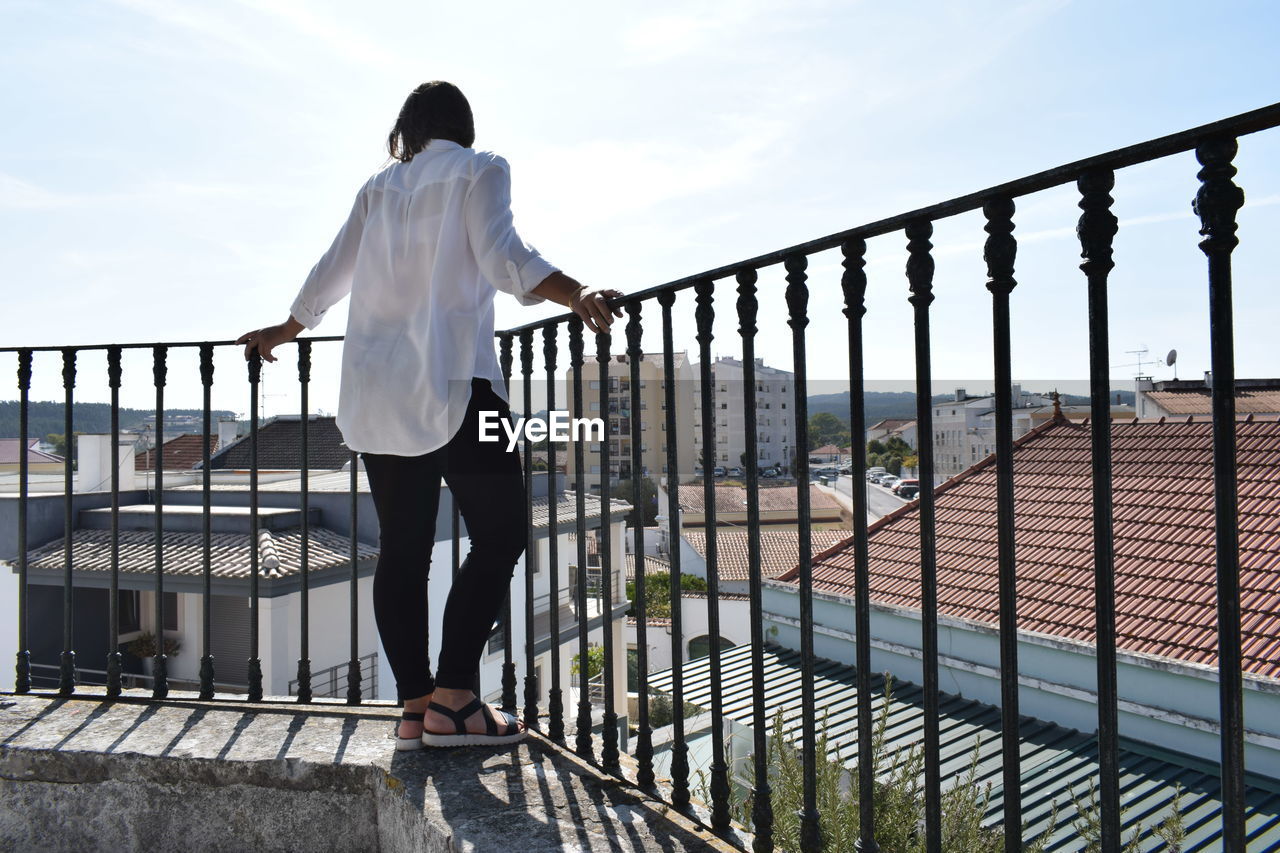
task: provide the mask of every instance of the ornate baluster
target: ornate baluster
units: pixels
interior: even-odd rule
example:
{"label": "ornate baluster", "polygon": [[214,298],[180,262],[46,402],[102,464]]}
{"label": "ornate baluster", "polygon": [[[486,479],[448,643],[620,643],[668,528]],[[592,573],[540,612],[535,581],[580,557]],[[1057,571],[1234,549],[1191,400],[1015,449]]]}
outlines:
{"label": "ornate baluster", "polygon": [[768,744],[763,647],[764,643],[759,503],[757,408],[754,347],[758,306],[756,294],[757,270],[749,269],[737,273],[739,330],[743,348],[744,424],[745,433],[750,625],[752,649],[751,658],[753,689],[752,697],[754,786],[751,798],[755,853],[768,853],[774,849],[773,832],[772,789],[769,781]]}
{"label": "ornate baluster", "polygon": [[300,502],[302,521],[300,551],[301,590],[300,639],[300,656],[297,662],[297,702],[308,703],[313,699],[311,664],[309,653],[310,594],[309,581],[309,387],[311,376],[311,341],[305,338],[297,340],[298,358],[298,374],[300,386]]}
{"label": "ornate baluster", "polygon": [[[919,476],[922,486],[919,493],[920,553],[922,596],[921,626],[923,661],[924,712],[923,719],[925,778],[925,848],[930,853],[940,853],[942,842],[942,824],[940,755],[936,543],[935,505],[933,490],[933,442],[920,442],[919,461]],[[906,271],[909,282],[914,316],[917,420],[919,435],[932,435],[931,366],[929,308],[934,299],[932,282],[934,270],[931,248],[932,223],[926,221],[915,221],[906,226],[905,235],[908,239],[908,256]]]}
{"label": "ornate baluster", "polygon": [[214,373],[213,354],[214,350],[211,342],[200,345],[200,372],[203,391],[202,458],[202,565],[203,591],[201,604],[203,617],[202,642],[203,653],[199,670],[201,700],[210,700],[214,698],[215,667],[211,647],[212,618],[211,613],[211,507],[210,434],[212,430],[211,401],[211,389]]}
{"label": "ornate baluster", "polygon": [[350,454],[350,519],[349,560],[351,572],[349,587],[349,654],[346,705],[359,705],[362,700],[362,674],[359,657],[358,630],[359,605],[358,598],[359,562],[358,539],[358,474],[360,461],[357,452],[353,451]]}
{"label": "ornate baluster", "polygon": [[[587,569],[585,456],[583,441],[574,439],[574,456],[576,516],[576,599],[578,635],[578,658],[580,666],[576,727],[575,751],[579,756],[594,760],[592,732],[590,692],[585,680],[585,663],[589,657],[588,629],[589,623],[587,587],[588,583]],[[576,422],[584,416],[582,369],[584,361],[583,321],[575,315],[568,323],[573,407],[572,415]]]}
{"label": "ornate baluster", "polygon": [[1202,168],[1197,175],[1201,183],[1192,208],[1201,221],[1201,248],[1207,258],[1209,283],[1215,502],[1215,540],[1219,650],[1218,659],[1221,737],[1221,756],[1223,841],[1225,850],[1244,850],[1246,842],[1244,816],[1245,807],[1241,630],[1235,448],[1236,431],[1231,254],[1238,243],[1236,213],[1244,205],[1244,193],[1232,180],[1237,171],[1231,163],[1237,151],[1237,141],[1229,136],[1203,140],[1195,150]]}
{"label": "ornate baluster", "polygon": [[685,738],[682,660],[683,654],[680,527],[678,437],[677,427],[672,319],[672,309],[676,295],[674,291],[664,289],[657,298],[662,310],[662,319],[666,454],[668,482],[667,495],[668,499],[671,621],[672,726],[673,732],[671,751],[672,803],[676,810],[687,811],[690,805],[688,747]]}
{"label": "ornate baluster", "polygon": [[708,625],[710,644],[711,730],[712,762],[710,768],[710,788],[713,829],[726,830],[730,823],[728,805],[729,789],[723,730],[723,703],[721,695],[722,667],[720,652],[719,612],[714,469],[715,463],[715,417],[712,394],[713,390],[711,343],[713,336],[713,280],[701,280],[694,286],[697,297],[695,315],[700,356],[703,464],[703,484],[705,511]]}
{"label": "ornate baluster", "polygon": [[1111,212],[1114,173],[1108,169],[1097,169],[1084,173],[1077,182],[1082,213],[1077,228],[1084,260],[1080,267],[1088,280],[1089,330],[1094,561],[1098,701],[1101,850],[1105,853],[1118,853],[1122,849],[1118,752],[1118,721],[1115,628],[1115,594],[1112,498],[1112,463],[1110,433],[1110,383],[1107,278],[1113,266],[1112,241],[1118,229],[1118,220]]}
{"label": "ornate baluster", "polygon": [[[509,585],[503,603],[502,618],[503,661],[501,678],[502,702],[503,709],[514,714],[517,708],[517,681],[514,661],[511,625],[512,615],[510,589]],[[500,364],[508,397],[510,393],[510,382],[513,364],[513,337],[509,333],[499,336],[500,356]]]}
{"label": "ornate baluster", "polygon": [[796,430],[794,471],[797,479],[798,557],[800,584],[800,621],[802,669],[803,757],[803,801],[801,819],[801,847],[806,850],[819,850],[823,842],[816,798],[816,703],[814,680],[813,606],[808,454],[807,380],[805,350],[805,329],[808,323],[807,313],[808,293],[806,279],[807,257],[793,254],[785,260],[787,286],[785,293],[789,314],[788,324],[793,332],[794,399]]}
{"label": "ornate baluster", "polygon": [[642,324],[641,319],[642,302],[627,302],[626,310],[630,316],[626,327],[627,351],[630,370],[631,444],[631,475],[634,523],[633,528],[636,574],[635,585],[635,609],[637,624],[637,658],[638,680],[637,744],[635,754],[638,763],[637,782],[641,788],[650,789],[654,787],[653,750],[649,711],[646,587],[644,549],[644,503],[641,485],[643,478],[640,377]]}
{"label": "ornate baluster", "polygon": [[260,610],[259,606],[258,481],[258,400],[262,361],[256,348],[248,361],[250,392],[250,563],[251,570],[250,581],[250,657],[248,663],[248,702],[259,702],[263,696],[263,676],[259,654]]}
{"label": "ornate baluster", "polygon": [[122,376],[121,365],[122,349],[118,344],[107,347],[108,377],[111,393],[111,461],[112,465],[111,486],[112,499],[111,508],[111,576],[109,592],[109,630],[110,642],[106,664],[107,679],[106,694],[108,698],[117,698],[122,692],[122,654],[119,650],[119,475],[120,468],[119,453],[119,391]]}
{"label": "ornate baluster", "polygon": [[995,387],[998,564],[1004,817],[1004,835],[1006,850],[1021,850],[1020,742],[1018,686],[1013,458],[1009,296],[1016,283],[1013,273],[1017,247],[1012,219],[1015,208],[1013,200],[1007,197],[990,199],[983,206],[988,237],[983,250],[988,272],[987,288],[993,295],[993,339]]}
{"label": "ornate baluster", "polygon": [[[612,562],[612,538],[610,500],[611,485],[610,450],[612,423],[608,404],[609,386],[610,336],[607,332],[596,335],[597,349],[597,361],[599,366],[601,411],[606,423],[605,434],[601,443],[601,478],[600,493],[601,515],[600,539],[601,586],[603,601],[602,629],[603,633],[605,708],[603,715],[603,730],[602,767],[615,773],[620,769],[618,715],[616,710],[613,623],[614,584]],[[580,663],[580,671],[587,672],[587,662],[584,658]]]}
{"label": "ornate baluster", "polygon": [[164,439],[163,434],[164,416],[163,395],[167,374],[167,346],[159,345],[154,348],[154,362],[153,369],[156,392],[156,458],[155,481],[155,550],[156,572],[155,597],[156,647],[153,668],[153,698],[161,699],[166,697],[168,692],[167,673],[167,656],[164,650],[163,539],[163,485]]}
{"label": "ornate baluster", "polygon": [[865,269],[866,240],[854,237],[841,245],[844,272],[841,281],[848,331],[849,357],[853,519],[855,578],[856,683],[858,718],[859,852],[864,853],[879,853],[874,831],[874,798],[875,780],[873,762],[864,758],[872,755],[874,738],[873,699],[871,688],[871,668],[870,595],[868,541],[868,500],[866,490],[865,392],[862,319],[866,312],[865,303],[867,280]]}
{"label": "ornate baluster", "polygon": [[32,349],[20,349],[18,353],[18,368],[17,375],[20,394],[19,410],[19,494],[18,517],[18,606],[17,610],[18,644],[15,667],[15,692],[26,693],[31,691],[30,668],[30,654],[28,638],[27,555],[28,524],[29,472],[28,446],[29,442],[29,393],[32,370]]}
{"label": "ornate baluster", "polygon": [[[538,710],[539,687],[537,680],[535,665],[534,584],[537,554],[532,517],[533,493],[532,458],[532,442],[525,441],[524,446],[524,464],[528,513],[526,528],[527,541],[525,555],[525,590],[526,670],[524,691],[525,705],[523,719],[531,729],[539,729]],[[524,413],[526,421],[532,416],[532,375],[534,359],[532,330],[525,330],[520,333]]]}
{"label": "ornate baluster", "polygon": [[[551,678],[548,699],[548,736],[559,743],[564,741],[563,702],[559,656],[560,645],[558,523],[558,481],[556,469],[556,441],[548,439],[547,443],[548,451],[547,481],[548,505],[549,620],[550,634],[549,642]],[[547,408],[549,413],[555,410],[557,328],[554,324],[543,328],[545,365],[547,376]]]}
{"label": "ornate baluster", "polygon": [[[63,597],[63,650],[61,656],[59,694],[65,696],[73,695],[75,688],[75,653],[73,649],[73,551],[74,515],[73,502],[74,486],[73,461],[75,442],[73,430],[73,402],[76,373],[76,350],[72,347],[63,348],[63,382],[65,391],[64,430],[66,454],[64,462],[64,574]],[[22,448],[24,457],[27,452]]]}

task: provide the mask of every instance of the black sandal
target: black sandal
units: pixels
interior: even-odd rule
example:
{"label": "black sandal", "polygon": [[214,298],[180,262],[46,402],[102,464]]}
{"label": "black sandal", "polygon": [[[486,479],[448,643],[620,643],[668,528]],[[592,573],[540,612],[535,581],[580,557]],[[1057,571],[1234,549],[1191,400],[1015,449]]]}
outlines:
{"label": "black sandal", "polygon": [[[396,748],[399,751],[406,751],[420,749],[424,745],[420,737],[414,738],[404,738],[399,736],[399,723],[396,723],[393,730],[393,735],[397,741]],[[401,716],[401,720],[408,721],[423,722],[425,715],[423,712],[410,712],[404,711]]]}
{"label": "black sandal", "polygon": [[[516,743],[525,739],[528,731],[521,727],[520,721],[513,714],[494,708],[503,717],[504,725],[501,732],[484,703],[478,698],[474,698],[467,706],[456,711],[434,702],[429,703],[428,709],[450,718],[455,726],[455,733],[447,734],[432,732],[425,729],[420,742],[426,746],[449,747],[481,745],[496,745]],[[465,720],[477,711],[481,711],[487,731],[483,734],[467,732]]]}

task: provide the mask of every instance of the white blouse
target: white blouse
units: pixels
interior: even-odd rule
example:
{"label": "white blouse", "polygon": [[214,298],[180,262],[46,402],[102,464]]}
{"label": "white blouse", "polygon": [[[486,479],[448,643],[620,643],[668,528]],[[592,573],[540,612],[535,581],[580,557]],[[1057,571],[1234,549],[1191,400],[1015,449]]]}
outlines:
{"label": "white blouse", "polygon": [[493,300],[496,289],[513,295],[525,306],[544,301],[530,291],[557,269],[515,232],[510,207],[509,164],[500,156],[436,138],[407,163],[396,162],[371,177],[359,191],[348,220],[305,281],[289,312],[308,329],[315,328],[329,308],[350,292],[351,301],[343,351],[337,425],[351,451],[414,456],[442,448],[459,429],[470,398],[472,376],[488,379],[498,396],[508,399],[495,349]]}

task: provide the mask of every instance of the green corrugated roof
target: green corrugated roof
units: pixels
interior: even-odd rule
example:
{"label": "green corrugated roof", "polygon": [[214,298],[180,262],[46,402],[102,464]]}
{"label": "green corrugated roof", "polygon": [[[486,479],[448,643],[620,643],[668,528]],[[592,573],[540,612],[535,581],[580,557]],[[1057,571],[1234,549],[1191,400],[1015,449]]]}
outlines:
{"label": "green corrugated roof", "polygon": [[[1147,830],[1142,850],[1159,849],[1163,842],[1149,832],[1166,815],[1177,782],[1184,789],[1181,809],[1187,836],[1182,851],[1220,851],[1220,788],[1215,765],[1134,741],[1124,740],[1118,756],[1125,838],[1139,822]],[[1026,716],[1020,725],[1023,817],[1031,838],[1045,831],[1055,798],[1059,809],[1049,851],[1080,850],[1081,843],[1072,824],[1076,818],[1069,790],[1085,798],[1089,780],[1099,777],[1096,736]],[[980,743],[978,781],[992,786],[987,822],[999,826],[1003,801],[999,707],[942,693],[940,699],[943,784],[967,771],[976,737]],[[827,715],[828,757],[852,767],[857,759],[857,702],[854,666],[819,658],[814,661],[816,702],[819,717]],[[769,645],[764,650],[766,716],[771,722],[781,709],[785,736],[798,744],[801,738],[801,659],[797,651]],[[1247,779],[1247,828],[1250,851],[1280,851],[1280,784],[1252,777]],[[902,747],[903,754],[922,737],[923,691],[918,685],[894,679],[886,733],[886,755]],[[752,725],[751,646],[745,645],[722,651],[722,699],[725,716],[742,725]],[[709,657],[683,664],[684,700],[707,709],[711,704]],[[672,679],[670,670],[649,676],[651,690],[670,693]],[[883,675],[872,676],[875,715],[883,708]]]}

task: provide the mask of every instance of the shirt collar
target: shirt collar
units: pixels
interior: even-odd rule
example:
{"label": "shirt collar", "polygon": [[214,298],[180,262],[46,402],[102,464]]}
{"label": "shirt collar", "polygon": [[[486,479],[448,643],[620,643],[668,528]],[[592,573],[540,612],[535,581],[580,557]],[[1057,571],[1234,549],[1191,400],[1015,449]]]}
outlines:
{"label": "shirt collar", "polygon": [[432,138],[422,150],[431,151],[461,149],[461,145],[451,140],[440,138]]}

